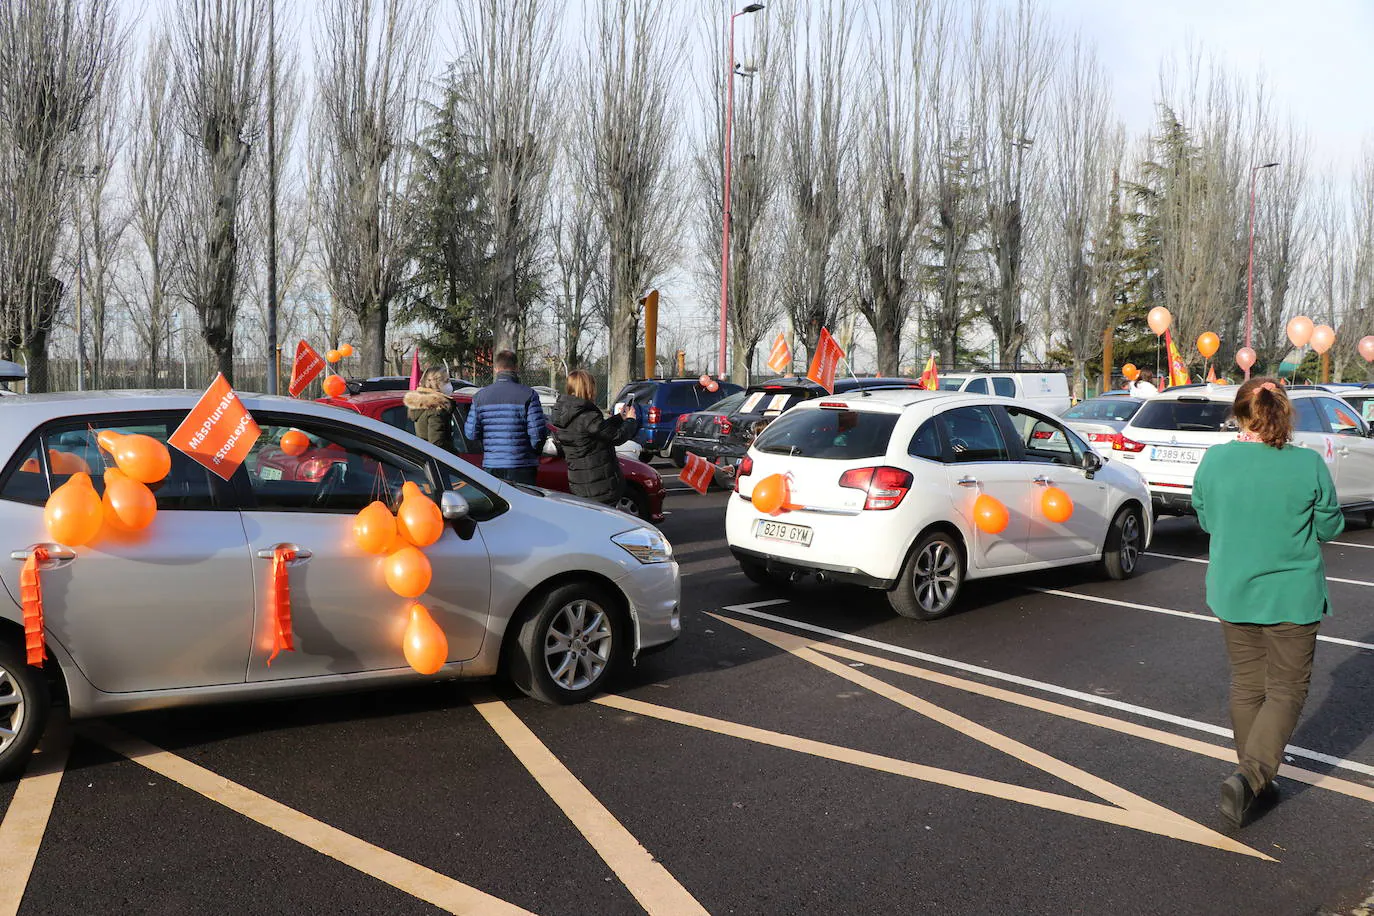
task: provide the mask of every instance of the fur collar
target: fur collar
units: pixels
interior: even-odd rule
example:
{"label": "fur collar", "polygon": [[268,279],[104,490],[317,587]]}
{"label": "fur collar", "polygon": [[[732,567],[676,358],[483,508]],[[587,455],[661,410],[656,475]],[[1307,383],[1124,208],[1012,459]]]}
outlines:
{"label": "fur collar", "polygon": [[440,391],[427,387],[420,387],[412,391],[408,391],[404,397],[404,403],[407,408],[414,409],[442,409],[452,404],[451,399]]}

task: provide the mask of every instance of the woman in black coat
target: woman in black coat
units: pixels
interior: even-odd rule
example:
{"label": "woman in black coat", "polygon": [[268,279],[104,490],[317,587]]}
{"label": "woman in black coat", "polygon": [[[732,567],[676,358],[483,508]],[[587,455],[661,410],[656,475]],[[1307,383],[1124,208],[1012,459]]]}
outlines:
{"label": "woman in black coat", "polygon": [[614,447],[633,438],[637,424],[634,405],[626,405],[619,415],[606,418],[596,404],[596,383],[592,376],[584,370],[575,370],[568,375],[565,394],[559,396],[551,414],[554,438],[561,447],[567,462],[570,490],[575,495],[614,506],[622,495],[625,485]]}

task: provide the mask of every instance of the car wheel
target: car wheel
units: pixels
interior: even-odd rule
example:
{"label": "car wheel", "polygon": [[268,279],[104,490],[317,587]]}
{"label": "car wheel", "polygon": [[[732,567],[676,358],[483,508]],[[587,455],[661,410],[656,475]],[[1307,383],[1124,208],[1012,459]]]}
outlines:
{"label": "car wheel", "polygon": [[904,564],[896,587],[887,593],[889,604],[897,614],[911,619],[932,620],[946,615],[954,608],[962,586],[964,571],[963,552],[953,535],[943,531],[934,531],[922,538],[910,552]]}
{"label": "car wheel", "polygon": [[1111,579],[1120,580],[1132,577],[1137,569],[1139,559],[1144,547],[1144,529],[1139,510],[1130,505],[1119,510],[1109,527],[1101,563],[1102,574]]}
{"label": "car wheel", "polygon": [[571,704],[586,701],[599,691],[625,654],[626,637],[617,602],[601,588],[589,583],[569,583],[553,589],[539,599],[531,615],[521,624],[511,660],[511,676],[516,686],[533,698],[552,704]]}
{"label": "car wheel", "polygon": [[686,459],[686,453],[685,448],[674,446],[669,451],[669,460],[674,466],[680,469],[685,467]]}
{"label": "car wheel", "polygon": [[614,506],[618,510],[646,521],[650,519],[650,506],[647,493],[639,485],[627,483],[626,487]]}
{"label": "car wheel", "polygon": [[14,644],[0,644],[0,779],[6,779],[22,770],[45,728],[50,706],[48,686],[42,671],[26,664],[23,654]]}

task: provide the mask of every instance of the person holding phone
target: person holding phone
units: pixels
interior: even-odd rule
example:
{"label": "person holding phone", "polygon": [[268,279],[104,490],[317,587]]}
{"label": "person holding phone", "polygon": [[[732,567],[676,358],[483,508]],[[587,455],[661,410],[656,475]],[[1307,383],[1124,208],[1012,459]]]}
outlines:
{"label": "person holding phone", "polygon": [[591,374],[583,370],[575,370],[568,375],[565,394],[559,396],[551,414],[554,438],[562,449],[567,461],[570,491],[575,495],[614,506],[624,493],[625,483],[614,447],[634,437],[637,425],[637,411],[632,397],[625,402],[616,415],[605,418],[596,403],[597,387]]}

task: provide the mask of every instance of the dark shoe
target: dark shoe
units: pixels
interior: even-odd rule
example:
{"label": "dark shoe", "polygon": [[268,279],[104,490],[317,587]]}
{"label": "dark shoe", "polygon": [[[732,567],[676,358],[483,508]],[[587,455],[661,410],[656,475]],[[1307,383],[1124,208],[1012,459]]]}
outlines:
{"label": "dark shoe", "polygon": [[1223,815],[1236,827],[1247,826],[1257,797],[1243,775],[1237,771],[1221,784],[1221,798],[1219,807]]}

